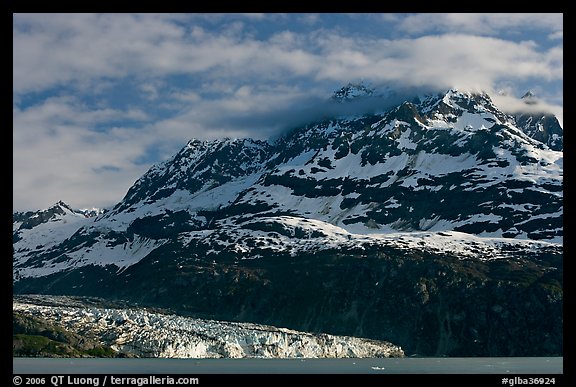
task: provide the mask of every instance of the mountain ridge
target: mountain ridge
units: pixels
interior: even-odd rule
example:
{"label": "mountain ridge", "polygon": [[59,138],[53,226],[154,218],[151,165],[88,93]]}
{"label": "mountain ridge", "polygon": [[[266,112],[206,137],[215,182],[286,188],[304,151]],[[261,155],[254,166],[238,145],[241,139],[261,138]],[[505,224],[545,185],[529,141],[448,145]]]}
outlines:
{"label": "mountain ridge", "polygon": [[[300,126],[273,143],[248,139],[192,140],[172,158],[149,169],[128,191],[125,197],[113,209],[85,221],[69,236],[38,245],[32,232],[14,220],[14,290],[21,293],[47,293],[119,297],[178,308],[182,313],[292,327],[305,330],[364,336],[398,343],[411,352],[442,355],[561,353],[561,327],[563,212],[563,154],[526,128],[518,126],[518,119],[500,111],[486,94],[450,90],[444,93],[411,98],[384,112],[327,119]],[[552,316],[551,340],[521,345],[519,331],[509,322],[530,312],[509,299],[513,293]],[[490,329],[488,319],[478,320],[466,304],[465,297],[477,298],[487,316],[496,313],[500,322]],[[403,326],[396,302],[419,317],[413,325]],[[538,333],[542,324],[527,318],[523,329]],[[515,312],[506,315],[491,310],[495,303]],[[443,316],[437,325],[420,326],[434,315]],[[508,334],[514,338],[509,346],[495,342]],[[490,332],[490,340],[479,340],[478,334]],[[49,228],[60,223],[45,222],[36,226]],[[556,131],[554,139],[561,150],[561,137]],[[286,285],[297,278],[301,288]],[[410,281],[399,281],[398,271]]]}

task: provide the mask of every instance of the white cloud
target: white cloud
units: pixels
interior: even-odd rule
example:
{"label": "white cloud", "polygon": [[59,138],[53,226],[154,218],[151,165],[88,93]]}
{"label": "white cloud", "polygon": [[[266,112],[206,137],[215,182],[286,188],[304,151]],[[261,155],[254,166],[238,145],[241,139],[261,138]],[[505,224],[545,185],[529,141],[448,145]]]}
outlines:
{"label": "white cloud", "polygon": [[316,105],[325,101],[326,95],[320,95],[320,90],[311,88],[303,90],[299,88],[282,85],[274,86],[265,86],[241,85],[234,87],[228,85],[227,89],[221,83],[206,85],[207,88],[219,87],[226,92],[218,99],[201,99],[194,93],[189,94],[184,92],[174,95],[178,99],[189,103],[187,108],[181,109],[179,113],[167,119],[159,121],[154,125],[158,133],[162,133],[163,137],[182,143],[190,138],[209,139],[228,137],[235,138],[250,137],[264,139],[277,134],[281,131],[305,121],[311,117],[316,117],[315,113]]}
{"label": "white cloud", "polygon": [[87,78],[114,77],[121,77],[136,71],[145,71],[157,68],[170,67],[170,60],[163,56],[171,53],[176,48],[170,43],[180,41],[185,31],[166,16],[156,15],[108,14],[101,15],[83,14],[52,14],[48,15],[16,14],[14,18],[13,43],[13,88],[15,93],[38,90]]}
{"label": "white cloud", "polygon": [[[448,34],[407,39],[390,40],[378,38],[346,37],[329,30],[320,30],[305,36],[292,31],[281,31],[265,41],[237,33],[208,32],[197,28],[186,29],[169,18],[156,18],[152,15],[123,15],[101,15],[59,16],[33,19],[38,25],[28,29],[29,17],[15,17],[17,26],[14,35],[14,90],[16,94],[80,80],[130,76],[147,78],[181,74],[198,75],[210,79],[248,79],[255,82],[276,82],[295,78],[330,79],[345,82],[352,77],[368,79],[450,84],[473,80],[486,86],[503,77],[557,79],[562,76],[562,47],[544,52],[531,42],[514,42],[495,38],[456,34]],[[530,22],[552,27],[557,20],[557,15],[499,14],[421,14],[406,17],[401,24],[407,29],[428,28],[432,25],[465,27],[471,30],[493,28]],[[152,99],[156,96],[154,86],[144,82],[143,87]],[[231,32],[243,27],[232,24]]]}
{"label": "white cloud", "polygon": [[[173,153],[190,138],[247,137],[266,138],[321,114],[328,94],[340,85],[359,80],[390,85],[472,88],[491,92],[503,84],[561,82],[563,78],[562,14],[489,14],[350,15],[355,22],[391,23],[409,35],[395,39],[378,35],[348,34],[338,26],[327,28],[321,15],[298,15],[292,16],[313,31],[307,34],[289,26],[289,15],[159,14],[15,14],[13,31],[14,159],[14,207],[41,208],[63,199],[78,207],[118,201],[147,166],[136,163],[152,147],[164,157]],[[125,83],[137,86],[143,105],[129,103],[120,108],[111,102],[117,89]],[[508,40],[498,34],[528,29],[543,31],[549,45],[543,48],[533,41]],[[58,94],[69,97],[51,97],[28,106],[22,104],[33,91],[50,95],[60,87]],[[276,21],[285,26],[267,34],[254,34],[258,24]],[[561,96],[556,101],[543,100],[540,106],[562,114]],[[512,109],[517,102],[510,98],[494,97],[503,106]],[[130,121],[147,121],[135,127]],[[419,35],[431,31],[437,35]]]}
{"label": "white cloud", "polygon": [[562,40],[563,38],[563,31],[556,31],[548,35],[548,38],[551,40]]}
{"label": "white cloud", "polygon": [[133,163],[142,153],[151,140],[151,136],[137,136],[138,129],[122,128],[112,129],[105,133],[89,129],[95,125],[120,119],[124,120],[145,118],[144,113],[137,111],[120,111],[109,109],[86,111],[71,98],[53,98],[40,105],[23,110],[15,108],[13,112],[13,164],[16,168],[13,175],[14,209],[46,208],[59,200],[63,200],[76,207],[109,205],[122,197],[129,187],[149,166]]}
{"label": "white cloud", "polygon": [[316,25],[320,20],[320,15],[316,13],[308,13],[306,14],[300,15],[300,19],[304,24],[309,25]]}
{"label": "white cloud", "polygon": [[562,79],[562,48],[558,47],[541,52],[533,42],[523,42],[517,43],[494,38],[456,34],[447,34],[435,36],[426,36],[414,39],[388,40],[378,40],[363,43],[364,47],[357,48],[348,39],[340,38],[323,42],[326,64],[316,75],[321,78],[343,79],[354,77],[414,85],[431,85],[441,87],[473,88],[490,90],[495,83],[503,79]]}
{"label": "white cloud", "polygon": [[558,13],[426,13],[406,16],[399,24],[399,28],[409,33],[421,33],[433,31],[452,32],[461,32],[485,35],[494,35],[501,32],[510,32],[518,30],[536,29],[540,29],[552,31],[562,31],[563,27],[563,15]]}
{"label": "white cloud", "polygon": [[502,94],[493,94],[491,98],[496,106],[504,112],[511,114],[523,112],[526,113],[546,113],[555,115],[558,119],[562,127],[563,125],[563,108],[560,106],[548,103],[538,99],[531,104],[526,104],[523,100],[512,95]]}

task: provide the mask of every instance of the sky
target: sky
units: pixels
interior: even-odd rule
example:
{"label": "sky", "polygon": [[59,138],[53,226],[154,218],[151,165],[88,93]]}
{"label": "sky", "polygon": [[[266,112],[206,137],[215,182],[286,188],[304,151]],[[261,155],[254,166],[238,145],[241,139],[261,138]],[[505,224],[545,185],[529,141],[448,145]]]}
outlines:
{"label": "sky", "polygon": [[[75,208],[110,208],[120,201],[132,184],[154,164],[170,158],[191,139],[245,138],[274,139],[287,130],[325,113],[327,99],[339,88],[351,82],[379,88],[445,90],[450,88],[488,92],[497,106],[509,113],[530,108],[551,112],[563,123],[563,14],[128,14],[50,14],[13,14],[13,211],[42,210],[61,200]],[[539,104],[527,106],[518,98],[531,89],[539,99]]]}

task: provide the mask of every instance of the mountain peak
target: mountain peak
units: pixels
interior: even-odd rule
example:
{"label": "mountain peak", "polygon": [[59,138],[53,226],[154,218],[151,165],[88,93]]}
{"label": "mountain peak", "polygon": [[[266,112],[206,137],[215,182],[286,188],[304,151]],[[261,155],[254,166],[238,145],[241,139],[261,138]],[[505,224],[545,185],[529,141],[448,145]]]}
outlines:
{"label": "mountain peak", "polygon": [[333,99],[339,102],[344,102],[359,98],[370,96],[374,94],[375,89],[367,86],[361,82],[359,83],[349,83],[338,90],[333,94],[332,99]]}
{"label": "mountain peak", "polygon": [[527,104],[531,104],[529,105],[536,104],[537,102],[537,96],[531,91],[533,90],[529,90],[520,98]]}
{"label": "mountain peak", "polygon": [[63,201],[61,200],[44,210],[36,211],[48,214],[53,217],[55,214],[64,215],[68,214],[81,215],[87,218],[95,217],[106,212],[106,209],[96,208],[91,208],[75,209]]}
{"label": "mountain peak", "polygon": [[52,210],[56,209],[67,210],[71,212],[75,212],[72,208],[72,207],[65,203],[65,202],[61,200],[56,203],[48,208],[48,210]]}
{"label": "mountain peak", "polygon": [[527,98],[531,98],[536,97],[535,93],[531,90],[528,90],[521,98],[523,99]]}
{"label": "mountain peak", "polygon": [[104,209],[94,207],[92,208],[85,208],[74,211],[83,215],[87,218],[97,217],[99,215],[106,213],[107,211],[108,210]]}
{"label": "mountain peak", "polygon": [[448,98],[465,99],[476,99],[480,98],[492,102],[490,96],[484,91],[474,91],[463,89],[454,88],[450,88],[449,90],[445,92],[444,96]]}

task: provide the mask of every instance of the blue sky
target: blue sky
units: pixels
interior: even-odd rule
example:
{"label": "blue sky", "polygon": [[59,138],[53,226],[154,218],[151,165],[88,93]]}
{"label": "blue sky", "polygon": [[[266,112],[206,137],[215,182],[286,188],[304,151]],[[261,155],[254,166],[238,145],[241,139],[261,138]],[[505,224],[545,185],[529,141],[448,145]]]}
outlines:
{"label": "blue sky", "polygon": [[13,210],[44,209],[61,199],[76,208],[113,206],[152,164],[169,158],[192,138],[209,139],[228,137],[272,138],[309,117],[334,91],[351,81],[377,86],[481,90],[489,92],[496,104],[508,113],[527,107],[517,99],[531,88],[541,101],[531,108],[545,109],[563,119],[563,14],[13,14]]}

